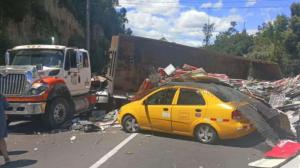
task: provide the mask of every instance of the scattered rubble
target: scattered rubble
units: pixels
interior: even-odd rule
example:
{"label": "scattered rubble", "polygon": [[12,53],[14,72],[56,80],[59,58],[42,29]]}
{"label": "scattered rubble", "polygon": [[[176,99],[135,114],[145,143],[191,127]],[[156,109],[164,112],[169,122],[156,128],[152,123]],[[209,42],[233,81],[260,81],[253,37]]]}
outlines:
{"label": "scattered rubble", "polygon": [[76,136],[72,136],[70,139],[71,143],[74,143],[75,139],[76,141]]}
{"label": "scattered rubble", "polygon": [[[264,158],[258,160],[250,163],[249,162],[248,166],[253,167],[260,167],[264,168],[269,167],[277,167],[281,166],[289,161],[294,158],[297,158],[297,156],[300,151],[300,143],[294,141],[288,140],[282,140],[271,149],[264,153]],[[298,161],[294,160],[296,161],[290,161],[295,163],[293,163],[295,166],[288,166],[289,167],[295,167],[296,165],[299,165],[299,159]]]}
{"label": "scattered rubble", "polygon": [[110,112],[106,113],[102,111],[98,112],[93,112],[91,117],[87,120],[82,119],[79,117],[73,119],[72,122],[73,123],[70,129],[76,131],[91,132],[102,131],[102,132],[106,129],[112,127],[118,128],[122,127],[120,125],[116,123],[117,119],[118,110],[117,109]]}

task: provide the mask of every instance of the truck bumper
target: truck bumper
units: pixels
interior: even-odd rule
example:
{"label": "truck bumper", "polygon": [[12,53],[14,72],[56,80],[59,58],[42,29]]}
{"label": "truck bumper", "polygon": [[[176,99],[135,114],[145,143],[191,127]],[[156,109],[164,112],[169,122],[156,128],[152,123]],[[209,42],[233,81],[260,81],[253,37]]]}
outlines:
{"label": "truck bumper", "polygon": [[7,115],[31,115],[44,114],[45,112],[46,103],[44,102],[41,102],[37,103],[9,103],[9,108],[5,111]]}
{"label": "truck bumper", "polygon": [[96,92],[96,103],[104,104],[109,103],[109,94],[107,89],[104,89],[104,90]]}
{"label": "truck bumper", "polygon": [[104,103],[103,104],[105,103],[109,103],[109,97],[107,96],[97,96],[96,99],[96,103],[102,103],[100,104]]}

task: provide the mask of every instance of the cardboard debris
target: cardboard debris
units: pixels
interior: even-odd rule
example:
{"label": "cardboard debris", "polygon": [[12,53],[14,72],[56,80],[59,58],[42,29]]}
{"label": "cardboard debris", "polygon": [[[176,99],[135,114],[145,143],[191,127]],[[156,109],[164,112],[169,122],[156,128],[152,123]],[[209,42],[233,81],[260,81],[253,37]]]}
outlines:
{"label": "cardboard debris", "polygon": [[96,117],[92,117],[88,118],[91,120],[85,120],[78,117],[72,120],[72,124],[73,123],[70,129],[72,130],[79,131],[90,132],[103,131],[108,128],[113,127],[120,127],[119,124],[116,123],[117,119],[118,110],[116,109],[106,114],[102,112],[100,113],[104,116],[98,116],[99,113],[97,113],[97,119],[94,118]]}
{"label": "cardboard debris", "polygon": [[72,136],[70,139],[70,142],[73,143],[74,143],[75,139],[76,141],[76,136]]}

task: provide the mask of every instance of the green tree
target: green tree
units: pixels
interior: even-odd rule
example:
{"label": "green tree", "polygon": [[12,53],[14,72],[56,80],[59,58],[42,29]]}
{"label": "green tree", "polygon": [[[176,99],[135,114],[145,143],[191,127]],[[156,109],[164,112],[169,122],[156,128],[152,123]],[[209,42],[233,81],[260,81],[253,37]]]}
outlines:
{"label": "green tree", "polygon": [[207,47],[209,46],[213,31],[215,30],[214,24],[205,23],[202,29],[202,32],[204,33],[204,37],[203,41],[206,48]]}
{"label": "green tree", "polygon": [[231,22],[231,26],[227,31],[219,33],[216,37],[216,39],[213,45],[208,48],[221,53],[243,56],[250,58],[265,60],[274,62],[279,64],[283,72],[287,76],[292,75],[296,75],[300,73],[300,3],[293,3],[290,8],[291,12],[291,16],[278,15],[273,22],[264,23],[258,26],[258,32],[254,35],[249,35],[244,29],[242,32],[238,32],[235,28],[237,22]]}
{"label": "green tree", "polygon": [[[7,23],[18,23],[22,21],[26,15],[33,20],[32,32],[26,32],[26,41],[29,41],[28,43],[34,43],[49,44],[49,37],[54,35],[59,41],[66,37],[60,35],[64,30],[58,30],[57,25],[53,24],[53,19],[45,9],[44,2],[49,0],[17,0],[13,1],[9,0],[1,0],[0,5],[0,64],[3,63],[3,56],[6,49],[14,45],[18,45],[19,43],[15,41],[11,41],[10,36],[7,32]],[[126,9],[124,8],[116,10],[113,5],[114,0],[90,0],[91,4],[90,14],[91,12],[91,48],[90,52],[93,72],[100,72],[106,63],[107,58],[105,54],[109,47],[111,38],[113,35],[124,34],[132,35],[132,30],[125,27],[126,22],[128,22],[126,15]],[[81,31],[85,32],[86,14],[86,0],[55,0],[54,3],[58,3],[58,8],[64,8],[72,14],[84,30]],[[72,34],[71,38],[63,40],[68,42],[66,45],[81,47],[85,47],[85,37],[79,34]],[[16,26],[17,31],[20,28]],[[21,39],[18,41],[25,41]]]}
{"label": "green tree", "polygon": [[274,21],[263,25],[259,30],[255,37],[254,38],[254,46],[248,56],[250,58],[260,59],[275,62],[279,64],[284,73],[288,74],[289,73],[288,66],[290,58],[290,56],[287,52],[285,45],[289,21],[288,17],[284,15],[278,15]]}
{"label": "green tree", "polygon": [[216,36],[216,39],[214,43],[210,48],[217,52],[224,53],[232,55],[241,56],[245,56],[253,46],[253,36],[249,35],[244,29],[242,32],[238,32],[235,27],[236,27],[237,23],[235,22],[231,22],[231,25],[226,32],[222,32]]}

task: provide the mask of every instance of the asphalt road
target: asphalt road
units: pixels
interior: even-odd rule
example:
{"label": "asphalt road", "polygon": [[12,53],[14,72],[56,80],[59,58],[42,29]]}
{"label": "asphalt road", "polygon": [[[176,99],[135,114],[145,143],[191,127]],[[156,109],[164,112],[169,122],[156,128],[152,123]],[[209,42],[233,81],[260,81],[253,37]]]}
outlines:
{"label": "asphalt road", "polygon": [[[224,141],[217,145],[207,145],[198,143],[191,138],[150,132],[142,132],[135,136],[127,142],[122,141],[132,135],[124,133],[120,128],[110,128],[102,132],[87,133],[70,131],[67,130],[53,131],[44,130],[34,123],[29,122],[27,123],[20,123],[9,127],[10,132],[7,140],[12,162],[8,165],[0,167],[7,168],[21,168],[25,167],[36,168],[89,168],[101,160],[100,168],[115,168],[119,167],[130,168],[240,168],[247,167],[248,163],[261,158],[263,153],[267,148],[260,136],[256,133],[238,140]],[[0,166],[4,161],[0,160]],[[73,137],[74,141],[69,140]]]}

